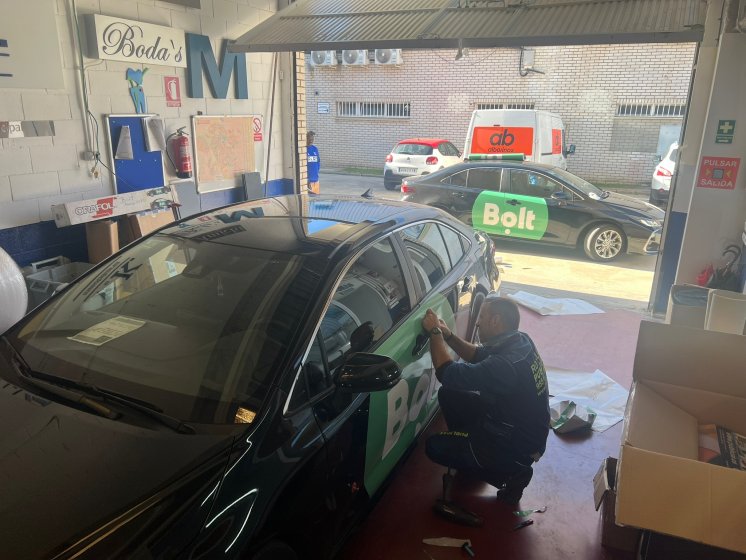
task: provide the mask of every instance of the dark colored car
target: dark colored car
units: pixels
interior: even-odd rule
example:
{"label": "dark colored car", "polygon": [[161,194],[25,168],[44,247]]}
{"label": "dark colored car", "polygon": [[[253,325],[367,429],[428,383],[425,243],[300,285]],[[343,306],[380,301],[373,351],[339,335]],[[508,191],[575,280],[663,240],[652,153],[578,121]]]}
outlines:
{"label": "dark colored car", "polygon": [[0,474],[0,539],[3,559],[289,559],[333,556],[437,410],[437,383],[420,321],[427,308],[434,308],[463,338],[473,339],[476,315],[486,295],[499,286],[492,241],[438,210],[406,203],[349,198],[286,196],[222,208],[167,226],[118,252],[36,309],[0,338]]}
{"label": "dark colored car", "polygon": [[501,161],[473,161],[456,165],[420,178],[405,179],[402,184],[403,199],[441,208],[477,229],[491,235],[572,247],[582,247],[588,257],[600,261],[610,261],[625,253],[657,254],[664,212],[649,203],[627,196],[602,190],[579,177],[559,168],[537,163]]}

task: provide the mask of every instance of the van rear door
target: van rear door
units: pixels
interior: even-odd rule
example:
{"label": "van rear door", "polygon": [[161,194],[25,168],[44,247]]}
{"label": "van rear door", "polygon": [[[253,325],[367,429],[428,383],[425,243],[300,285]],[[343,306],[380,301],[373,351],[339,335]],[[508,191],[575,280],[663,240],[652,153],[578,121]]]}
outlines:
{"label": "van rear door", "polygon": [[469,155],[491,155],[521,153],[525,155],[527,160],[534,160],[535,146],[536,112],[528,110],[478,110],[473,113],[469,131],[466,138],[464,154],[467,159]]}
{"label": "van rear door", "polygon": [[564,169],[567,169],[567,165],[564,142],[565,130],[564,125],[560,117],[556,115],[551,115],[550,119],[551,121],[551,162],[547,162]]}

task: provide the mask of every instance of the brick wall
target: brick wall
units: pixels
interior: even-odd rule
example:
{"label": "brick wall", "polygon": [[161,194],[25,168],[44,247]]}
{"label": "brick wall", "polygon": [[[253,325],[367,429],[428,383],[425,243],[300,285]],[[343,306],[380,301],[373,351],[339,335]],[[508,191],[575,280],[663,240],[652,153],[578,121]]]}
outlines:
{"label": "brick wall", "polygon": [[[87,149],[71,13],[71,0],[56,0],[57,27],[64,69],[65,87],[61,90],[0,89],[0,121],[29,120],[54,120],[56,136],[24,139],[2,139],[0,146],[0,230],[51,220],[50,206],[54,204],[112,194],[113,187],[110,175],[102,168],[98,178],[89,172],[93,162],[81,160],[81,153]],[[222,38],[234,39],[271,15],[276,9],[277,0],[201,0],[201,9],[192,9],[156,0],[77,0],[79,15],[94,13],[117,16],[132,20],[172,27],[210,36],[217,57]],[[190,127],[190,117],[200,111],[206,114],[261,114],[268,118],[272,54],[247,54],[250,99],[246,100],[233,99],[233,86],[229,89],[228,99],[191,99],[186,97],[185,69],[150,65],[144,83],[149,111],[163,116],[168,134],[182,126]],[[102,161],[109,163],[104,115],[112,113],[134,113],[125,78],[126,68],[143,68],[139,64],[84,59],[91,111],[98,121]],[[282,179],[284,170],[282,155],[282,127],[276,126],[273,133],[272,164],[267,180]],[[163,83],[164,75],[179,75],[182,88],[182,108],[167,107]],[[286,105],[277,99],[275,113]],[[210,95],[206,82],[203,90]],[[167,172],[172,172],[167,162]]]}
{"label": "brick wall", "polygon": [[[443,136],[462,149],[471,113],[477,103],[499,100],[535,102],[535,108],[560,113],[568,130],[568,140],[577,146],[576,154],[568,157],[568,169],[590,180],[632,183],[648,183],[653,171],[660,124],[681,123],[681,118],[651,119],[633,118],[616,125],[623,118],[615,118],[617,102],[622,99],[671,99],[686,101],[695,51],[694,44],[642,44],[536,48],[534,67],[545,74],[530,73],[526,78],[519,75],[519,51],[515,49],[472,49],[469,54],[456,62],[454,50],[422,51],[404,50],[402,63],[397,66],[379,65],[314,67],[306,63],[308,126],[317,133],[316,140],[325,167],[382,167],[385,156],[399,139],[415,136]],[[411,117],[407,119],[344,118],[337,115],[336,101],[398,101],[411,103]],[[631,135],[619,136],[622,129],[635,127],[645,135],[631,143]],[[331,102],[331,114],[318,114],[317,102]]]}

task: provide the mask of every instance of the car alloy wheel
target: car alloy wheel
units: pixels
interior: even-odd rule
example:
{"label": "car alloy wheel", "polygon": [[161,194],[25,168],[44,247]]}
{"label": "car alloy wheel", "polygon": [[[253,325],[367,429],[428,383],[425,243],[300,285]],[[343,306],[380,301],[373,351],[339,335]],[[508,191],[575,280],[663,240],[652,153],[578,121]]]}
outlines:
{"label": "car alloy wheel", "polygon": [[623,233],[617,227],[609,225],[604,225],[590,230],[586,237],[584,245],[585,251],[588,257],[594,260],[601,261],[611,261],[618,257],[623,251],[625,244],[625,238]]}

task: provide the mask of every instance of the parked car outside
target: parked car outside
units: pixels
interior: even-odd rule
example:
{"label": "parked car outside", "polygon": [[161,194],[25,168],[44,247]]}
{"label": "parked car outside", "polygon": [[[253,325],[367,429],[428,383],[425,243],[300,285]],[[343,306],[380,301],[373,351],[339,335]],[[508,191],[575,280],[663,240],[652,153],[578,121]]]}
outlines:
{"label": "parked car outside", "polygon": [[0,490],[0,537],[4,558],[108,559],[165,558],[282,560],[332,557],[436,412],[438,385],[420,320],[431,307],[462,337],[473,340],[480,303],[499,285],[492,241],[439,210],[401,202],[299,195],[241,203],[182,220],[129,245],[65,288],[0,337],[0,410],[3,484]]}
{"label": "parked car outside", "polygon": [[625,253],[654,254],[658,252],[664,211],[648,203],[628,196],[602,190],[581,178],[560,168],[538,163],[502,161],[477,161],[462,163],[424,177],[405,179],[402,184],[403,199],[441,208],[478,230],[494,236],[571,247],[581,247],[589,258],[600,261],[610,261]]}
{"label": "parked car outside", "polygon": [[678,143],[673,143],[668,149],[664,157],[656,166],[653,175],[651,184],[650,199],[650,203],[665,203],[668,199],[670,191],[670,185],[673,174],[675,170],[676,161],[678,156]]}
{"label": "parked car outside", "polygon": [[384,169],[384,185],[387,190],[394,190],[399,187],[402,179],[406,177],[427,174],[461,162],[461,152],[450,142],[444,139],[422,138],[414,138],[400,141],[386,158]]}

